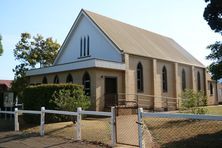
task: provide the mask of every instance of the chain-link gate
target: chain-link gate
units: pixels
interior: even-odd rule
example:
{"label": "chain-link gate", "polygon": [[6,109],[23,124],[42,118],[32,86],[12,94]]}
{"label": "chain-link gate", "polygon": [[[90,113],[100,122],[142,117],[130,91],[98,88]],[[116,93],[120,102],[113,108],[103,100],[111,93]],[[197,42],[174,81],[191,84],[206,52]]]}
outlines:
{"label": "chain-link gate", "polygon": [[137,146],[138,148],[138,132],[137,115],[137,108],[133,107],[117,107],[116,110],[116,138],[117,144],[120,144],[132,146]]}

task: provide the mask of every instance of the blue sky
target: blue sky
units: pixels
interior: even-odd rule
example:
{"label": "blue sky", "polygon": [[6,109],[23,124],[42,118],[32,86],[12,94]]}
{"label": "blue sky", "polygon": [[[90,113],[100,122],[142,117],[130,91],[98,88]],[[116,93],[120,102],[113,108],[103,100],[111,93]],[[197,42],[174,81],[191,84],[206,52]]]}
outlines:
{"label": "blue sky", "polygon": [[210,61],[206,61],[205,57],[209,54],[209,50],[206,49],[206,46],[216,41],[222,39],[220,35],[213,32],[209,27],[203,17],[203,13],[206,3],[202,0],[1,0],[0,9],[0,33],[3,37],[3,43],[4,51],[3,56],[0,57],[0,79],[13,79],[14,77],[12,70],[18,64],[13,55],[13,51],[15,44],[19,41],[21,32],[28,32],[33,35],[40,34],[46,37],[54,37],[61,45],[78,14],[82,8],[125,22],[172,38],[176,41],[195,57],[205,65],[209,65]]}

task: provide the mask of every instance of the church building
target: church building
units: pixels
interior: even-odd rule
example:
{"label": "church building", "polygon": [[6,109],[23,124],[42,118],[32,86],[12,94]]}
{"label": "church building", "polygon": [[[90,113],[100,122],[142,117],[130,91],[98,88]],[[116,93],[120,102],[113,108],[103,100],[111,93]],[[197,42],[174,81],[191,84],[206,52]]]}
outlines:
{"label": "church building", "polygon": [[148,109],[161,110],[176,110],[180,104],[180,93],[186,89],[192,89],[196,91],[204,91],[208,98],[208,104],[212,105],[218,103],[218,97],[216,87],[216,82],[211,80],[205,66],[195,58],[171,38],[142,29],[101,15],[82,9],[79,14],[60,49],[58,54],[52,66],[29,70],[26,74],[29,78],[30,84],[51,83],[73,83],[82,84],[86,93],[90,98],[92,104],[92,108],[96,110],[104,110],[104,108],[116,105],[126,105],[124,106],[137,105]]}

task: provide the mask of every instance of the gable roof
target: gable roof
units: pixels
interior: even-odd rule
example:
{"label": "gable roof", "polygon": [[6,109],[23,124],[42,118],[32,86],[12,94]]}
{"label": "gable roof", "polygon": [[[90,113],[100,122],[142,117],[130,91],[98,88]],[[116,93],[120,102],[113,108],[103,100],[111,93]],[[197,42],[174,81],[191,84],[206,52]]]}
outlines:
{"label": "gable roof", "polygon": [[117,46],[119,50],[124,52],[130,54],[148,57],[170,61],[197,66],[200,67],[205,67],[204,65],[195,58],[182,47],[172,39],[168,37],[163,36],[128,24],[103,16],[87,10],[82,10],[80,13],[83,11],[109,39],[113,42],[115,46]]}
{"label": "gable roof", "polygon": [[0,85],[4,85],[8,88],[11,88],[11,82],[12,84],[13,80],[0,80]]}

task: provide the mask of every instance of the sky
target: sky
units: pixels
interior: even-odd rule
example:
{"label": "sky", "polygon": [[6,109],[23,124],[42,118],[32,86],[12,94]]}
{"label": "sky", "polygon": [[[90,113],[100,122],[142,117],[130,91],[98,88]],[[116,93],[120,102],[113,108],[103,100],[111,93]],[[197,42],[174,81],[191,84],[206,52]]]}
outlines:
{"label": "sky", "polygon": [[0,58],[0,79],[14,79],[14,74],[12,70],[20,62],[15,60],[13,53],[13,51],[20,38],[21,33],[28,32],[32,35],[42,34],[45,37],[51,37],[56,40],[61,44],[62,44],[72,25],[81,9],[86,9],[93,12],[116,19],[129,24],[172,38],[206,66],[212,63],[205,58],[210,52],[210,50],[206,49],[207,45],[211,44],[218,40],[221,40],[221,36],[218,34],[212,31],[203,17],[203,11],[207,4],[202,0],[1,0],[0,7],[0,33],[3,38],[2,42],[4,50],[3,54]]}

